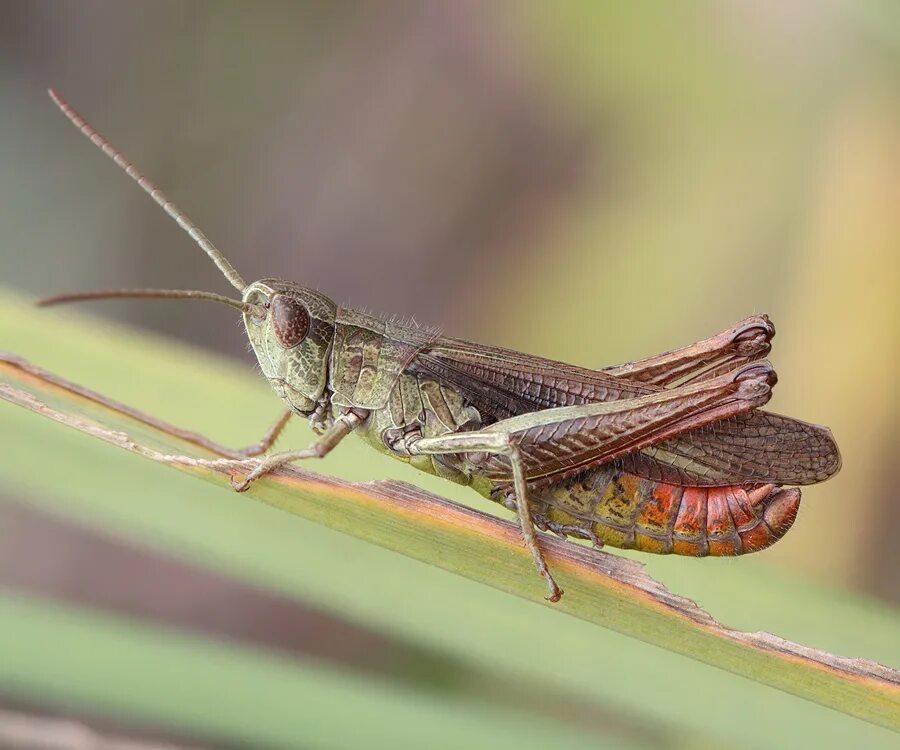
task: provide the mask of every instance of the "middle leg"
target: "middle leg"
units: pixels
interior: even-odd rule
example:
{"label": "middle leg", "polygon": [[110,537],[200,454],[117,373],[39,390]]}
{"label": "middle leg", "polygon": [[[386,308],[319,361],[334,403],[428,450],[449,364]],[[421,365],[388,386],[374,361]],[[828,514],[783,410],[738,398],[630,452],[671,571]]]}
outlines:
{"label": "middle leg", "polygon": [[506,456],[511,466],[516,509],[520,527],[524,542],[531,555],[536,568],[547,584],[548,591],[547,600],[555,603],[562,597],[562,592],[549,570],[538,540],[530,507],[528,489],[520,451],[509,435],[496,432],[469,432],[465,433],[451,433],[443,436],[417,439],[408,446],[411,454],[439,454],[477,452],[481,451]]}

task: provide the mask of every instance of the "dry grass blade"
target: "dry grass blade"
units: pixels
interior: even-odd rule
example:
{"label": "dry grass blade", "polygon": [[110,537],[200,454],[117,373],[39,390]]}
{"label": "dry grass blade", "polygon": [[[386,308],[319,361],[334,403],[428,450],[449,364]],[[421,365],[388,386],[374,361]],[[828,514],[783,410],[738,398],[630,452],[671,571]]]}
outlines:
{"label": "dry grass blade", "polygon": [[[792,643],[767,633],[744,633],[721,625],[691,601],[670,592],[633,561],[544,536],[541,542],[567,596],[553,608],[885,727],[900,731],[900,673],[870,661],[842,657]],[[543,583],[534,573],[516,525],[455,504],[405,484],[395,482],[349,483],[292,467],[253,486],[247,495],[297,515],[545,605]],[[228,477],[196,462],[222,451],[201,436],[182,431],[61,379],[9,354],[0,356],[0,398],[117,446],[227,487]]]}

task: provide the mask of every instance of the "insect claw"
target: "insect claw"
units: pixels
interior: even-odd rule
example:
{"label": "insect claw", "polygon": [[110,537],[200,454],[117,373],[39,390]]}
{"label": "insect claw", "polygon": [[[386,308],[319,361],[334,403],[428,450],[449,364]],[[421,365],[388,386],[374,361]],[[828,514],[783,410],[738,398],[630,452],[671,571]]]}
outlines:
{"label": "insect claw", "polygon": [[252,483],[248,476],[238,481],[240,474],[230,475],[230,482],[232,487],[235,491],[240,493],[246,491]]}
{"label": "insect claw", "polygon": [[555,603],[559,602],[564,592],[551,580],[549,583],[549,594],[545,598],[548,602]]}
{"label": "insect claw", "polygon": [[766,348],[771,348],[771,341],[775,334],[775,328],[768,315],[755,315],[736,328],[732,341],[737,345],[739,353],[744,354],[760,351]]}

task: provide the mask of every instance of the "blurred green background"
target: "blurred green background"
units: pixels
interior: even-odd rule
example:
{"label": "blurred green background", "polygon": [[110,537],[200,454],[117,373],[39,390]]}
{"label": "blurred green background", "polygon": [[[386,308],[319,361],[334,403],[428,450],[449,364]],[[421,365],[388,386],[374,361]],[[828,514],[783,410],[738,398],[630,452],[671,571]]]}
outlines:
{"label": "blurred green background", "polygon": [[[811,2],[339,2],[333,3],[7,2],[0,3],[0,252],[3,289],[28,297],[111,286],[224,289],[216,269],[174,224],[55,111],[44,90],[54,85],[205,230],[246,278],[280,276],[318,287],[340,301],[437,325],[450,334],[590,366],[620,363],[700,339],[754,312],[768,312],[778,329],[772,358],[780,377],[770,409],[831,426],[845,458],[839,477],[806,491],[798,523],[781,543],[755,558],[702,561],[643,557],[649,572],[735,628],[770,631],[812,646],[900,665],[900,504],[894,491],[900,399],[894,380],[900,357],[900,6],[887,0]],[[0,411],[0,726],[45,733],[76,724],[99,733],[200,747],[610,746],[653,747],[897,746],[885,731],[392,555],[101,447],[4,406]],[[216,306],[155,302],[105,303],[59,316],[33,312],[7,293],[0,317],[0,344],[84,385],[235,445],[252,443],[278,412],[232,316]],[[356,479],[399,477],[484,509],[473,493],[432,481],[353,446],[328,459],[322,469]],[[204,389],[195,375],[214,366],[222,382]],[[303,445],[310,432],[294,424],[284,444]]]}

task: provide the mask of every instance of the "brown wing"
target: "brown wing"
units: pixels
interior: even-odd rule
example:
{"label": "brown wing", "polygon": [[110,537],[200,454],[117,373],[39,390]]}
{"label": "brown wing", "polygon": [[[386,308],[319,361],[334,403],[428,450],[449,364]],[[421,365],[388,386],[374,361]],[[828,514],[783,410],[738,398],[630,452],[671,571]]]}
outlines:
{"label": "brown wing", "polygon": [[419,352],[411,366],[413,370],[430,375],[452,385],[469,399],[483,414],[496,420],[548,408],[635,398],[660,391],[659,387],[628,381],[608,374],[506,349],[485,346],[457,339],[440,338]]}
{"label": "brown wing", "polygon": [[[722,376],[634,398],[539,410],[502,420],[486,428],[481,432],[501,432],[512,437],[519,450],[526,478],[536,483],[557,481],[631,454],[701,426],[746,413],[768,401],[775,378],[770,365],[764,362],[749,365]],[[510,478],[509,458],[497,454],[478,454],[482,474],[492,479]],[[416,445],[427,444],[426,439]]]}
{"label": "brown wing", "polygon": [[[755,483],[802,485],[824,480],[840,469],[840,455],[829,429],[758,410],[737,418],[710,424],[622,458],[623,468],[645,478],[677,484],[703,486]],[[468,398],[486,418],[498,420],[543,409],[596,402],[636,398],[663,390],[661,386],[631,381],[621,377],[500,348],[484,346],[456,339],[441,338],[419,353],[411,367],[448,382]]]}
{"label": "brown wing", "polygon": [[775,483],[785,485],[805,485],[823,481],[836,473],[841,465],[840,453],[829,429],[761,410],[757,410],[748,414],[708,425],[663,442],[623,459],[623,469],[642,477],[677,485],[702,486],[721,486],[736,483]]}

